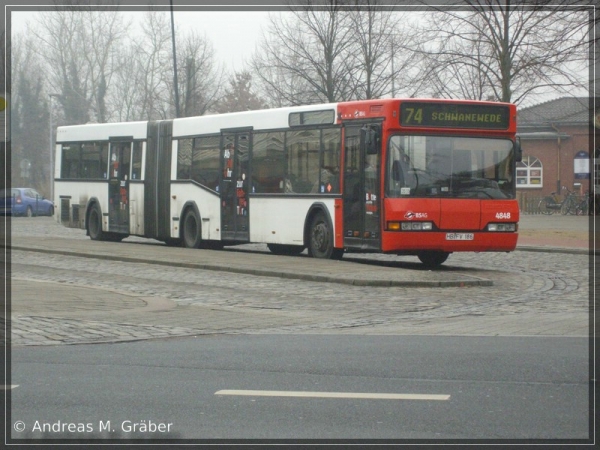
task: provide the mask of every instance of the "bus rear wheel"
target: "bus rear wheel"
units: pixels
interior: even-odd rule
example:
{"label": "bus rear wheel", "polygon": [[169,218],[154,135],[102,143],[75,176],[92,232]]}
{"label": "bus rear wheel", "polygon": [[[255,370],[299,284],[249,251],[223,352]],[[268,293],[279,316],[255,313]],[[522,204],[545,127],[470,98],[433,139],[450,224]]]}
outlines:
{"label": "bus rear wheel", "polygon": [[449,256],[449,252],[433,251],[426,251],[418,254],[419,260],[426,266],[432,268],[438,267],[446,261]]}
{"label": "bus rear wheel", "polygon": [[94,204],[89,214],[87,226],[88,234],[92,240],[105,240],[106,236],[102,229],[102,217],[100,209],[97,204]]}
{"label": "bus rear wheel", "polygon": [[322,211],[316,214],[311,223],[308,248],[309,250],[309,255],[316,258],[331,259],[340,259],[343,255],[343,249],[338,249],[334,248],[333,232],[325,215]]}
{"label": "bus rear wheel", "polygon": [[188,209],[184,216],[182,233],[183,235],[183,243],[185,247],[190,248],[199,248],[202,240],[201,237],[200,221],[193,209]]}

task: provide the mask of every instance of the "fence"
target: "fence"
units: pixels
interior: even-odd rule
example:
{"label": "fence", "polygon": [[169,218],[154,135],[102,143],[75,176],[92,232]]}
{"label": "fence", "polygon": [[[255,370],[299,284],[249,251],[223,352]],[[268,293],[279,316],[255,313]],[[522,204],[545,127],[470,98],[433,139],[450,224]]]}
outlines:
{"label": "fence", "polygon": [[[536,194],[538,195],[533,195],[528,192],[517,192],[517,199],[519,204],[520,212],[526,214],[541,214],[539,206],[540,201],[547,196]],[[575,200],[576,204],[578,204],[587,196],[580,195],[576,195]],[[559,202],[564,200],[565,196],[561,196],[558,198]],[[554,212],[560,214],[560,210]]]}
{"label": "fence", "polygon": [[546,196],[536,195],[531,195],[531,193],[525,192],[517,192],[517,199],[519,204],[520,212],[527,214],[541,214],[539,206],[540,201]]}

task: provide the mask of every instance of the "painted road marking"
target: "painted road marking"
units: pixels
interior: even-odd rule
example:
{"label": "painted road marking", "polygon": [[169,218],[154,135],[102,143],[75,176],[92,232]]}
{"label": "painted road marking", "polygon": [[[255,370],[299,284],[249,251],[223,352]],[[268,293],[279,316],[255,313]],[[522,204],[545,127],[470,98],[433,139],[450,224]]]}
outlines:
{"label": "painted road marking", "polygon": [[450,395],[416,394],[371,393],[335,392],[320,392],[298,391],[275,391],[253,390],[221,390],[214,393],[217,395],[246,396],[288,397],[301,397],[324,398],[341,398],[364,399],[380,399],[403,400],[433,400],[440,401],[449,400]]}
{"label": "painted road marking", "polygon": [[19,386],[20,385],[4,385],[0,386],[0,388],[3,390],[10,390],[15,388]]}

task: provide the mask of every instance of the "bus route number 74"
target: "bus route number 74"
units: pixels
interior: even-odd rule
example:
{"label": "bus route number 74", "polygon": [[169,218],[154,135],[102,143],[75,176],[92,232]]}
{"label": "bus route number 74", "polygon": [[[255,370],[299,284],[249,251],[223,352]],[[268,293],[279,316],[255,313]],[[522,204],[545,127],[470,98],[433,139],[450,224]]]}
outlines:
{"label": "bus route number 74", "polygon": [[407,106],[406,110],[408,113],[408,117],[406,117],[405,123],[408,124],[412,123],[413,121],[418,123],[421,124],[422,122],[423,113],[422,108],[417,108],[415,111],[415,108],[408,108]]}

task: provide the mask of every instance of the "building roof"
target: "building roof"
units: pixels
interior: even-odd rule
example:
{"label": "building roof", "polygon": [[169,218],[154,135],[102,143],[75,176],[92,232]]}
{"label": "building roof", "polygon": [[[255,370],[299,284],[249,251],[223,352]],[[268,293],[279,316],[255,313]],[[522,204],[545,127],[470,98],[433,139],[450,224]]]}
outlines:
{"label": "building roof", "polygon": [[518,118],[517,122],[519,127],[543,126],[556,125],[564,125],[568,124],[573,125],[583,125],[587,126],[590,122],[590,97],[563,97],[518,110],[517,114]]}

